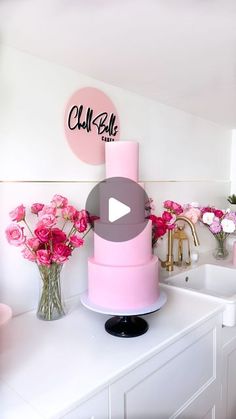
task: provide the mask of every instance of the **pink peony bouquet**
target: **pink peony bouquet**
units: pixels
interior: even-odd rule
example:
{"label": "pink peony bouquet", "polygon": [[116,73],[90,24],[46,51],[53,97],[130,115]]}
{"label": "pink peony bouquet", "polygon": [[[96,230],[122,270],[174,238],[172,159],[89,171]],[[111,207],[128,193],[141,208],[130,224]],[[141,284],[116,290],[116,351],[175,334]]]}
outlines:
{"label": "pink peony bouquet", "polygon": [[229,210],[224,210],[218,209],[213,206],[202,207],[197,203],[190,203],[192,204],[187,204],[183,206],[184,210],[183,211],[183,215],[190,219],[194,224],[199,221],[203,224],[207,226],[211,233],[223,239],[236,230],[236,213]]}
{"label": "pink peony bouquet", "polygon": [[84,210],[78,210],[73,206],[68,204],[68,199],[60,195],[54,195],[49,205],[38,203],[34,203],[31,207],[31,213],[35,215],[36,219],[36,223],[33,230],[29,225],[26,219],[26,209],[22,204],[9,213],[12,223],[6,228],[6,237],[10,245],[22,247],[22,256],[30,261],[35,262],[39,265],[48,266],[53,263],[64,264],[70,257],[74,249],[83,246],[85,236],[91,228],[89,214]]}
{"label": "pink peony bouquet", "polygon": [[228,251],[226,247],[226,239],[228,236],[236,231],[236,213],[229,210],[224,210],[218,209],[212,206],[202,207],[195,205],[189,204],[185,210],[185,215],[190,218],[193,222],[197,222],[199,220],[202,224],[206,226],[213,235],[216,240],[217,245],[213,253],[216,259],[223,259],[228,256]]}
{"label": "pink peony bouquet", "polygon": [[201,211],[198,203],[196,202],[194,202],[190,204],[184,204],[183,207],[183,213],[182,215],[186,216],[194,224],[196,224],[200,219],[201,215]]}
{"label": "pink peony bouquet", "polygon": [[9,213],[12,223],[6,228],[6,238],[10,244],[19,247],[23,247],[21,251],[24,258],[36,264],[39,270],[42,281],[42,291],[38,307],[37,315],[40,319],[47,320],[57,320],[65,314],[63,304],[61,297],[60,278],[60,274],[62,266],[70,257],[75,249],[84,245],[84,238],[91,228],[96,217],[91,217],[85,209],[79,210],[68,203],[68,199],[60,195],[54,195],[49,205],[38,203],[34,203],[31,207],[30,211],[35,218],[35,224],[33,228],[30,227],[26,218],[26,209],[22,204]]}
{"label": "pink peony bouquet", "polygon": [[217,209],[213,207],[202,207],[201,210],[200,221],[207,226],[211,233],[216,236],[223,239],[236,230],[236,213],[229,210],[225,210]]}
{"label": "pink peony bouquet", "polygon": [[163,203],[164,210],[161,216],[157,216],[151,212],[155,211],[154,210],[153,200],[151,198],[146,206],[146,210],[149,211],[149,215],[146,217],[152,221],[152,247],[155,247],[159,238],[165,235],[167,231],[175,229],[176,225],[175,223],[177,214],[178,216],[184,211],[181,205],[173,201],[168,200]]}

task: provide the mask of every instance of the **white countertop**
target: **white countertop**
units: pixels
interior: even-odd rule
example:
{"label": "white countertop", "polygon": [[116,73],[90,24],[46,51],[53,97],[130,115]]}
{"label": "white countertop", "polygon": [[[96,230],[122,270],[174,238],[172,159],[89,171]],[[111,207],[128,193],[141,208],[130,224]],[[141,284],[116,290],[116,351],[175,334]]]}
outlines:
{"label": "white countertop", "polygon": [[223,310],[223,306],[218,302],[211,300],[207,296],[190,294],[184,290],[161,285],[162,289],[167,293],[167,303],[160,311],[144,316],[150,326],[148,332],[144,335],[134,338],[120,338],[112,336],[105,332],[104,323],[110,316],[95,313],[84,308],[76,299],[71,302],[70,312],[62,319],[52,322],[45,322],[37,319],[34,312],[29,312],[14,318],[5,326],[0,329],[1,336],[0,371],[0,395],[1,419],[36,419],[43,418],[58,419],[90,396],[115,380],[126,371],[131,370],[151,355],[157,353],[207,319]]}

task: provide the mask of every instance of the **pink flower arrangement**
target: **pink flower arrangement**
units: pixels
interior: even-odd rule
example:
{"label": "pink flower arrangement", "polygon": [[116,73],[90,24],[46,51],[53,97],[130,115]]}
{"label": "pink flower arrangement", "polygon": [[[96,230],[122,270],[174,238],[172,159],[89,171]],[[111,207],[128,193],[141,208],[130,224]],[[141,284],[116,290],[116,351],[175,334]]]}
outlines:
{"label": "pink flower arrangement", "polygon": [[36,216],[36,223],[33,229],[31,229],[26,219],[26,208],[22,205],[20,205],[9,213],[12,223],[6,229],[6,237],[10,245],[23,246],[22,253],[23,257],[35,263],[39,266],[49,266],[54,263],[62,265],[69,259],[74,249],[78,248],[84,245],[84,238],[90,229],[95,217],[90,217],[88,213],[84,210],[78,210],[73,206],[68,204],[68,199],[60,195],[54,195],[49,206],[41,203],[34,203],[31,207],[30,212]]}
{"label": "pink flower arrangement", "polygon": [[200,210],[200,220],[203,224],[207,226],[211,233],[215,236],[220,239],[224,239],[231,233],[235,232],[236,228],[236,213],[229,210],[223,210],[208,206],[209,207],[202,207]]}
{"label": "pink flower arrangement", "polygon": [[189,218],[192,222],[196,223],[198,221],[207,226],[211,233],[217,238],[222,240],[226,238],[229,234],[233,233],[236,229],[236,213],[229,210],[224,210],[218,209],[213,206],[202,207],[197,203],[188,204],[184,205],[184,215]]}
{"label": "pink flower arrangement", "polygon": [[194,202],[190,204],[185,204],[183,207],[183,215],[185,216],[192,221],[193,224],[196,224],[199,220],[201,216],[201,211],[198,203]]}
{"label": "pink flower arrangement", "polygon": [[175,202],[170,200],[165,200],[167,201],[164,201],[163,205],[165,209],[169,210],[172,214],[179,215],[183,212],[183,207],[179,204]]}
{"label": "pink flower arrangement", "polygon": [[161,216],[157,216],[151,213],[156,209],[153,204],[153,200],[150,198],[145,208],[148,214],[146,218],[150,219],[152,222],[152,247],[156,246],[158,239],[166,234],[169,230],[173,230],[176,226],[175,222],[176,220],[176,216],[181,214],[184,211],[181,205],[173,201],[168,200],[163,203],[164,210]]}

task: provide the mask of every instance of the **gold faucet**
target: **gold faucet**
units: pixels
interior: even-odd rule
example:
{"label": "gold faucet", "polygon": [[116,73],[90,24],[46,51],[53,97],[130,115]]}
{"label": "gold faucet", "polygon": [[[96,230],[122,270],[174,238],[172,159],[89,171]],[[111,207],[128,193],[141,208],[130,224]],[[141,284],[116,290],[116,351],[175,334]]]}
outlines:
{"label": "gold faucet", "polygon": [[[185,232],[185,225],[183,226],[177,226],[177,229],[174,231],[173,236],[173,247],[176,239],[178,246],[178,254],[177,261],[174,261],[174,264],[178,266],[189,265],[191,264],[191,260],[190,245],[188,236]],[[188,259],[184,260],[183,261],[184,251],[184,247],[187,251]]]}
{"label": "gold faucet", "polygon": [[[165,268],[169,272],[173,271],[174,267],[174,263],[173,248],[173,230],[168,230],[168,248],[167,257],[165,261],[161,261],[161,266]],[[181,215],[176,217],[176,222],[181,221],[182,221],[186,222],[189,226],[190,227],[194,242],[195,246],[197,246],[200,244],[195,227],[191,220],[186,217],[186,216]]]}

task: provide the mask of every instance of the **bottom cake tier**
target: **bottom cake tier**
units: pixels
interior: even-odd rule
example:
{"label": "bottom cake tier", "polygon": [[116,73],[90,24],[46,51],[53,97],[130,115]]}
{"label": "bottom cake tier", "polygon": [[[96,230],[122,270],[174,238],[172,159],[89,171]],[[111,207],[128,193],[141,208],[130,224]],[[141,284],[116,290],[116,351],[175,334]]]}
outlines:
{"label": "bottom cake tier", "polygon": [[145,264],[132,266],[110,266],[98,264],[93,257],[88,259],[88,297],[91,302],[99,306],[106,308],[125,310],[136,309],[142,309],[151,305],[156,302],[159,297],[158,264],[158,258],[154,255],[151,260]]}

